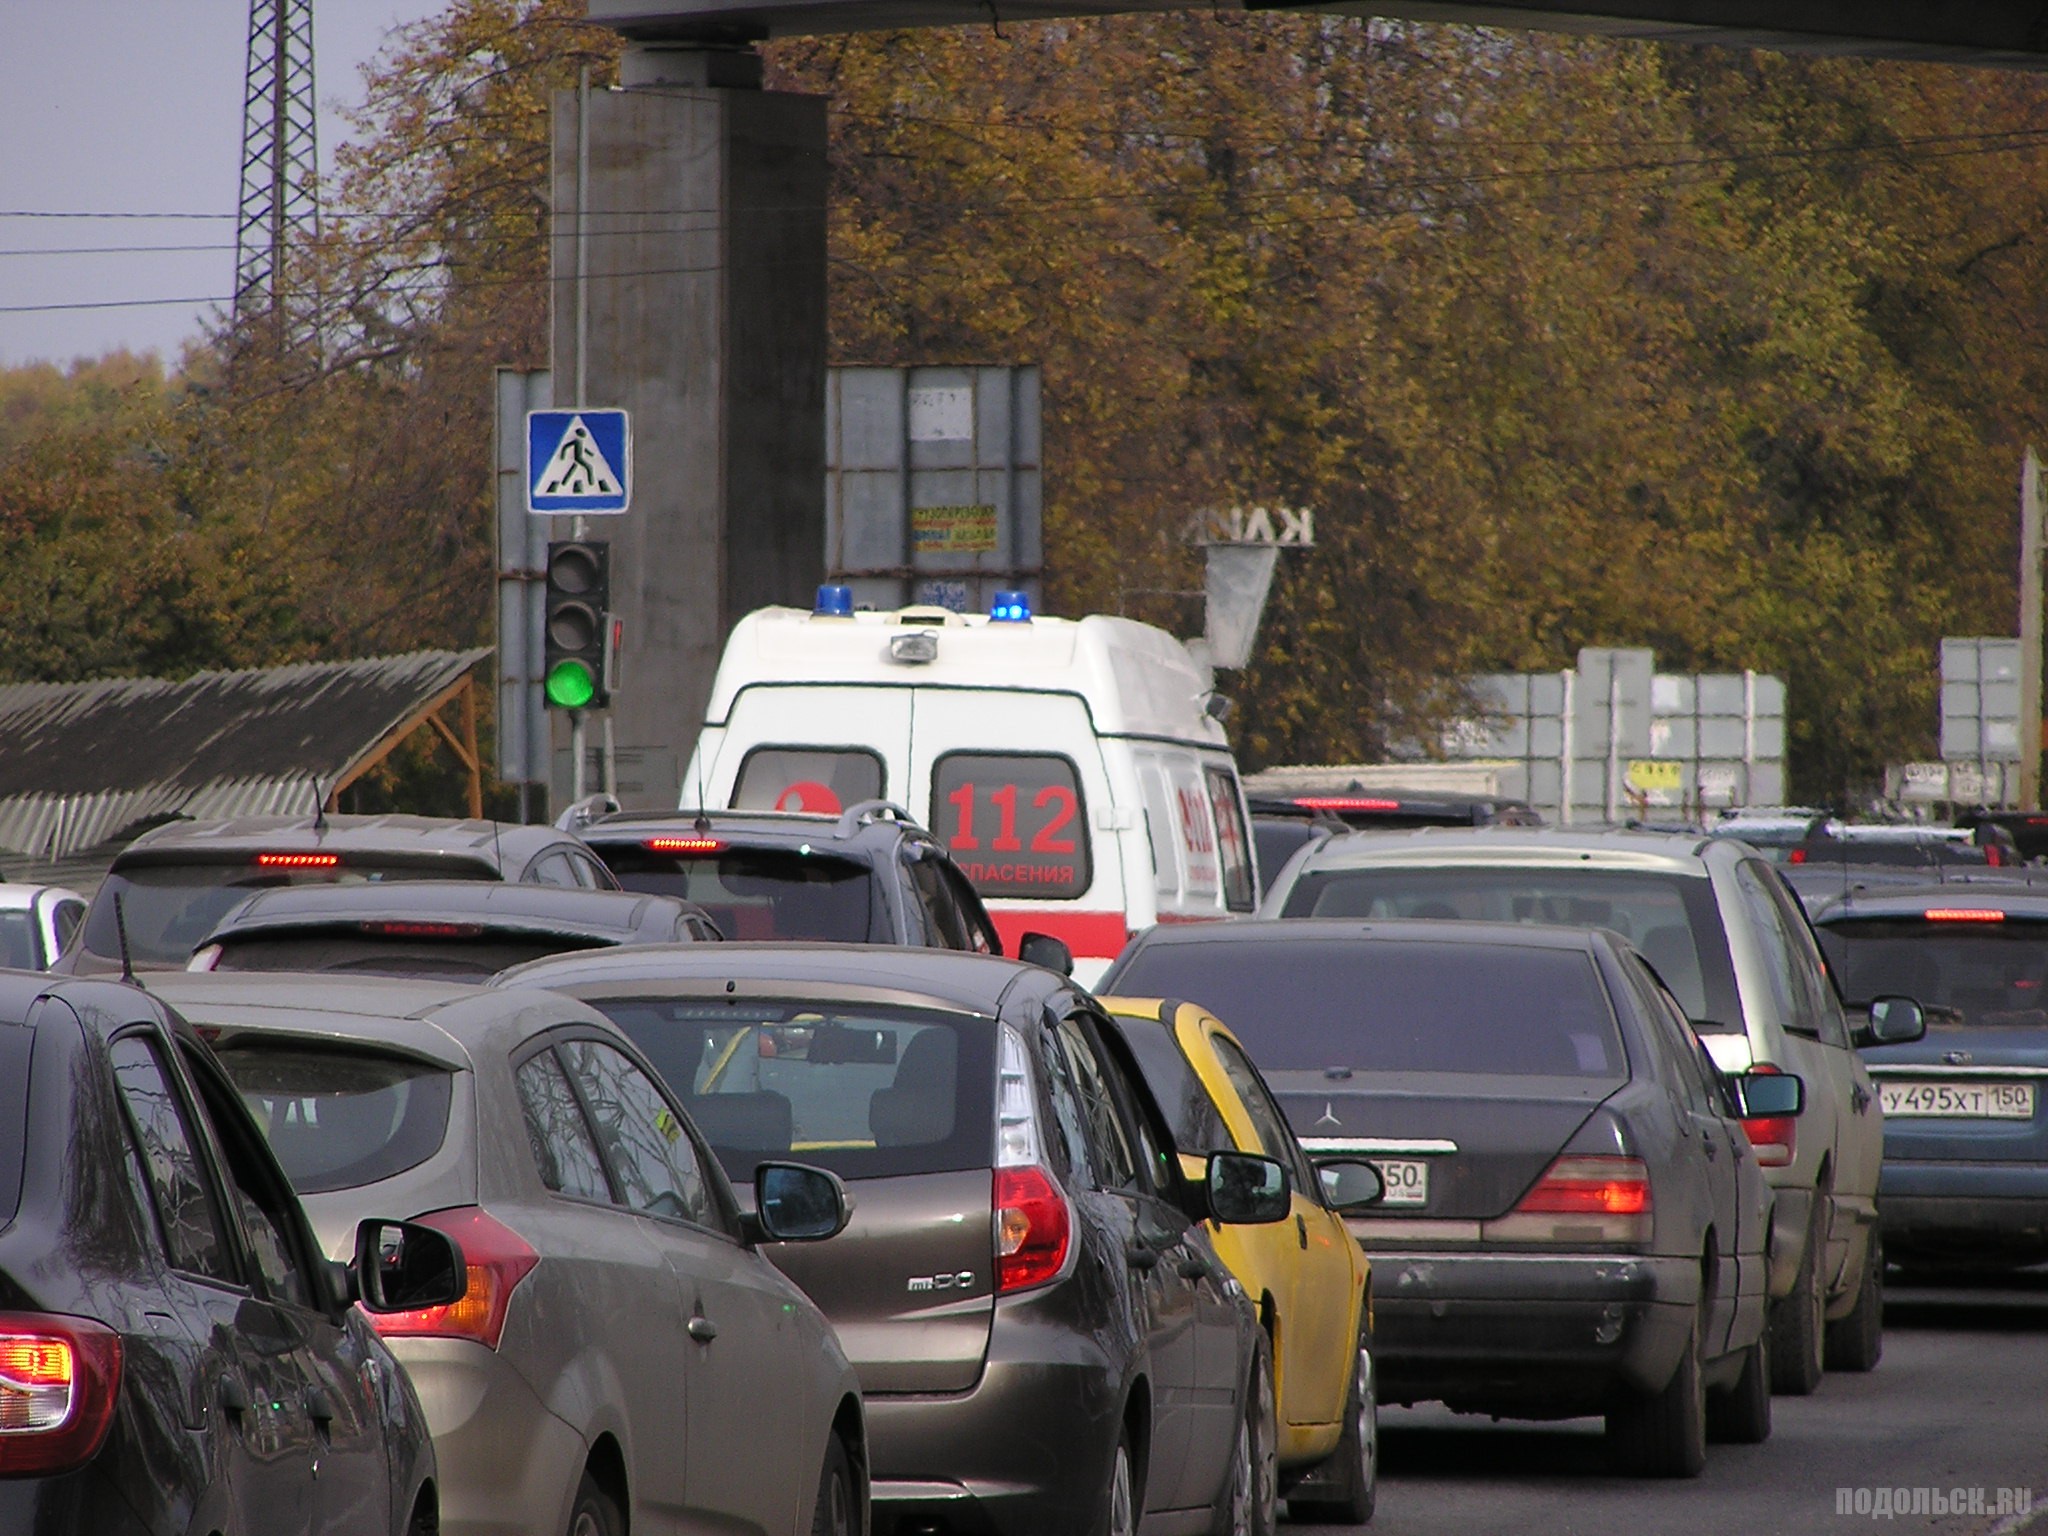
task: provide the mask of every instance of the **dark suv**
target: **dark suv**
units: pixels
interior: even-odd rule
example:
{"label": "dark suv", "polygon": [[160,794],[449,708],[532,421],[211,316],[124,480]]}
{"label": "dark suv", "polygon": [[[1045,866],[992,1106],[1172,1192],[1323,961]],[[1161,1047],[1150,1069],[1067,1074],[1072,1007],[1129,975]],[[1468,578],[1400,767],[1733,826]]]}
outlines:
{"label": "dark suv", "polygon": [[612,813],[577,828],[625,889],[679,897],[703,907],[729,940],[789,939],[931,947],[1001,954],[1001,940],[979,896],[936,839],[890,802],[869,800],[836,816],[755,811]]}
{"label": "dark suv", "polygon": [[1272,1356],[1250,1300],[1216,1255],[1203,1221],[1278,1222],[1292,1210],[1282,1165],[1235,1151],[1209,1154],[1205,1179],[1185,1178],[1168,1129],[1123,1041],[1089,995],[1052,970],[992,957],[857,946],[724,944],[645,948],[541,961],[505,974],[499,984],[548,987],[585,1001],[620,1025],[668,1082],[736,1184],[763,1161],[795,1153],[845,1179],[856,1215],[836,1238],[771,1255],[830,1318],[859,1376],[867,1408],[877,1533],[1021,1533],[1269,1529],[1275,1500]]}
{"label": "dark suv", "polygon": [[401,815],[269,817],[167,823],[141,835],[117,856],[86,913],[81,940],[52,969],[82,974],[119,972],[124,951],[135,968],[181,968],[218,921],[254,890],[280,886],[433,879],[507,881],[575,888],[617,890],[613,875],[576,838],[555,828]]}

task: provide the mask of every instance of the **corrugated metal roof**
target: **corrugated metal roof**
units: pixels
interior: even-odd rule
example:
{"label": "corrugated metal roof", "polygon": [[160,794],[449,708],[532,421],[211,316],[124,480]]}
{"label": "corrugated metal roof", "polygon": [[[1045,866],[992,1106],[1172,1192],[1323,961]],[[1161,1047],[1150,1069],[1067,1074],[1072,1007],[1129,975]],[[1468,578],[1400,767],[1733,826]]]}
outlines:
{"label": "corrugated metal roof", "polygon": [[430,651],[354,661],[198,674],[185,680],[119,679],[70,684],[0,684],[0,848],[45,861],[62,860],[149,822],[175,815],[209,818],[311,811],[318,784],[325,787],[491,653],[481,649],[462,652]]}

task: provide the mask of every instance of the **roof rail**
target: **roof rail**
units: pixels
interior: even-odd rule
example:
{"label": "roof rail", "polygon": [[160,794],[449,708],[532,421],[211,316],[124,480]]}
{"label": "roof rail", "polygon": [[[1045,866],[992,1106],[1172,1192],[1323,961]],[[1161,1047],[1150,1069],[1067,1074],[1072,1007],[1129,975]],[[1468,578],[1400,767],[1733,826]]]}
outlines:
{"label": "roof rail", "polygon": [[838,836],[849,836],[861,826],[887,819],[902,823],[911,823],[915,820],[903,806],[878,798],[858,802],[848,808],[841,814],[835,830]]}

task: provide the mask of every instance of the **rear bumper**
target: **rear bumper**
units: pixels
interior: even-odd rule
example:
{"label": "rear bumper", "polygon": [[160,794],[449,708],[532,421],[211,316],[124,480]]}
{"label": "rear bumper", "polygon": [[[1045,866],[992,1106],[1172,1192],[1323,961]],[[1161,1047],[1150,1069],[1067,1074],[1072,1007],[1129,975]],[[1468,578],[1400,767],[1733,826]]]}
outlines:
{"label": "rear bumper", "polygon": [[1629,1392],[1655,1391],[1667,1382],[1681,1355],[1700,1295],[1697,1261],[1636,1255],[1369,1252],[1374,1267],[1375,1351],[1383,1403],[1441,1400],[1453,1408],[1529,1417],[1564,1417],[1597,1412]]}
{"label": "rear bumper", "polygon": [[2024,1257],[2048,1255],[2048,1162],[1948,1162],[1887,1160],[1880,1184],[1879,1205],[1887,1251],[1893,1257],[1968,1259],[1975,1257]]}
{"label": "rear bumper", "polygon": [[497,1354],[468,1340],[400,1337],[388,1341],[413,1382],[434,1441],[439,1480],[440,1530],[443,1536],[558,1536],[565,1527],[586,1450],[579,1435],[541,1401],[521,1374]]}
{"label": "rear bumper", "polygon": [[1121,1414],[1119,1384],[1104,1362],[1068,1359],[990,1361],[976,1387],[964,1393],[936,1395],[869,1394],[866,1398],[875,1536],[931,1531],[948,1536],[1020,1536],[1032,1532],[1088,1530],[1097,1516],[1096,1505],[1106,1487]]}

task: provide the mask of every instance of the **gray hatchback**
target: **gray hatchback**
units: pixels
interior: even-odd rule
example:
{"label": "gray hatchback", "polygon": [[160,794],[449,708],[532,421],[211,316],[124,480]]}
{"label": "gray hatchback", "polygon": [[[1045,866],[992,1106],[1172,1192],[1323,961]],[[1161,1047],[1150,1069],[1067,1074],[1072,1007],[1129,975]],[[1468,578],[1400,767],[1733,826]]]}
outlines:
{"label": "gray hatchback", "polygon": [[771,1189],[757,1216],[742,1216],[726,1179],[646,1061],[602,1016],[559,995],[390,979],[151,973],[146,983],[207,1035],[298,1191],[322,1242],[338,1253],[360,1213],[399,1210],[456,1238],[468,1262],[468,1292],[457,1304],[379,1318],[376,1325],[411,1376],[432,1431],[441,1474],[440,1536],[624,1536],[627,1531],[714,1529],[753,1536],[859,1536],[867,1446],[857,1382],[829,1324],[765,1256],[779,1240],[829,1237],[845,1220],[844,1193],[831,1173],[783,1164],[763,1170]]}
{"label": "gray hatchback", "polygon": [[839,1172],[854,1193],[853,1223],[832,1241],[773,1255],[830,1316],[859,1372],[869,1412],[878,1531],[918,1532],[1260,1532],[1271,1524],[1275,1505],[1272,1367],[1267,1342],[1245,1292],[1216,1258],[1202,1220],[1278,1221],[1290,1208],[1282,1165],[1235,1152],[1211,1155],[1205,1184],[1185,1182],[1168,1133],[1126,1048],[1087,993],[1048,969],[987,956],[857,946],[731,944],[623,950],[537,962],[502,979],[563,990],[611,1016],[661,1070],[736,1181],[763,1159],[796,1155]]}

